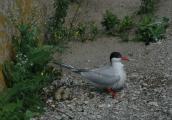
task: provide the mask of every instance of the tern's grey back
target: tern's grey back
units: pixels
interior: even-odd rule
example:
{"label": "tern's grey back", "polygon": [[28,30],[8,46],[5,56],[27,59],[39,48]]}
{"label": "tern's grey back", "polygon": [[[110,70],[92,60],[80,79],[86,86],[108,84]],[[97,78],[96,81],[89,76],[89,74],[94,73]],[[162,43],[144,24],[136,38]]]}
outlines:
{"label": "tern's grey back", "polygon": [[120,80],[120,76],[115,76],[113,68],[111,66],[107,66],[102,68],[96,69],[94,69],[87,72],[83,72],[80,74],[86,78],[86,79],[90,80],[90,81],[98,86],[103,87],[107,87],[105,88],[110,87],[111,87]]}

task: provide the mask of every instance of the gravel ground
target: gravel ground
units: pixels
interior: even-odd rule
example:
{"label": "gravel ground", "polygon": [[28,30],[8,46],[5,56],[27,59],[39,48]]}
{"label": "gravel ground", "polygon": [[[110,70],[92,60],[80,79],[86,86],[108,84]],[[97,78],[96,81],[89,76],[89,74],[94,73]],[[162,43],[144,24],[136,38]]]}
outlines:
{"label": "gravel ground", "polygon": [[[119,51],[125,55],[127,55],[134,60],[125,63],[124,62],[128,77],[127,82],[127,87],[123,90],[117,94],[114,100],[108,93],[98,89],[91,85],[86,80],[75,74],[67,70],[63,70],[63,79],[55,81],[51,85],[44,89],[45,93],[48,97],[47,102],[46,112],[38,120],[67,120],[71,119],[76,120],[140,120],[172,120],[172,66],[172,52],[172,40],[172,27],[170,26],[167,32],[167,37],[165,41],[154,44],[145,47],[143,43],[131,43],[133,42],[125,43],[119,42],[118,38],[104,36],[95,41],[91,42],[81,43],[78,42],[70,43],[71,48],[67,50],[65,54],[62,55],[63,62],[77,67],[88,68],[93,68],[102,66],[109,63],[109,54],[113,51]],[[162,16],[166,16],[172,19],[172,0],[164,0],[160,5],[156,15]]]}

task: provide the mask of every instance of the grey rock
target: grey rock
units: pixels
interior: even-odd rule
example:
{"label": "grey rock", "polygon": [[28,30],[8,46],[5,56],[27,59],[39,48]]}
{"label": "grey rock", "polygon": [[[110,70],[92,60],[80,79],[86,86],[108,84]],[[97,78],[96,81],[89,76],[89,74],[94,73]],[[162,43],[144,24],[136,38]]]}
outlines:
{"label": "grey rock", "polygon": [[62,116],[58,116],[60,115],[56,116],[55,117],[56,120],[61,120],[62,118]]}
{"label": "grey rock", "polygon": [[95,116],[99,119],[103,117],[100,115]]}
{"label": "grey rock", "polygon": [[83,113],[84,117],[85,116],[88,114],[85,110]]}
{"label": "grey rock", "polygon": [[168,111],[169,114],[172,118],[172,109],[171,107]]}
{"label": "grey rock", "polygon": [[133,78],[138,78],[139,74],[137,73],[132,73],[130,76],[130,78],[135,79]]}
{"label": "grey rock", "polygon": [[158,107],[159,106],[157,102],[149,102],[148,104],[152,106]]}
{"label": "grey rock", "polygon": [[59,101],[62,100],[67,100],[71,98],[71,93],[69,88],[64,87],[60,87],[57,91],[56,89],[55,95],[55,99]]}

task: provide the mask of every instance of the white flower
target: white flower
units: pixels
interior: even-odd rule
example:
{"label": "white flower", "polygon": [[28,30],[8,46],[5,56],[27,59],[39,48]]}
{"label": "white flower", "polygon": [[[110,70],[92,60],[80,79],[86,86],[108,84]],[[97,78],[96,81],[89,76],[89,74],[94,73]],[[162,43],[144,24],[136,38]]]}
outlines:
{"label": "white flower", "polygon": [[42,71],[41,73],[42,77],[44,74]]}

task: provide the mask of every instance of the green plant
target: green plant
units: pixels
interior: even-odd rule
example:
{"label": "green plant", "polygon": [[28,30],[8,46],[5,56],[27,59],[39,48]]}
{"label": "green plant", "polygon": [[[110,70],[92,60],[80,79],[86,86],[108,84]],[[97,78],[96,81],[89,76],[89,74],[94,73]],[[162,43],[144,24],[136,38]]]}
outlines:
{"label": "green plant", "polygon": [[155,8],[155,4],[156,0],[141,0],[141,4],[140,9],[138,12],[138,14],[142,14],[153,13],[153,12]]}
{"label": "green plant", "polygon": [[70,30],[67,28],[63,26],[65,22],[65,18],[67,14],[67,11],[69,6],[70,0],[54,0],[54,9],[55,11],[53,17],[50,18],[48,26],[48,33],[46,33],[50,35],[50,40],[48,40],[48,44],[55,45],[56,45],[56,47],[59,52],[63,52],[66,47],[68,42],[70,39]]}
{"label": "green plant", "polygon": [[111,12],[107,10],[105,14],[104,13],[104,17],[102,23],[102,24],[105,28],[105,29],[109,34],[114,35],[119,35],[123,32],[125,32],[131,28],[132,28],[133,24],[134,24],[132,18],[128,16],[126,16],[122,19],[121,20],[115,15]]}
{"label": "green plant", "polygon": [[121,41],[125,41],[128,42],[130,38],[129,39],[129,34],[130,30],[134,27],[134,23],[132,18],[128,16],[125,16],[120,22],[118,26],[118,30],[116,34],[123,40]]}
{"label": "green plant", "polygon": [[37,27],[33,26],[35,25],[23,24],[18,24],[20,25],[16,25],[18,31],[20,35],[21,36],[13,36],[13,40],[12,40],[14,48],[15,48],[15,51],[22,51],[24,53],[29,53],[27,52],[31,49],[31,45],[33,47],[36,47],[38,43],[37,44],[38,40],[38,32]]}
{"label": "green plant", "polygon": [[63,52],[67,46],[68,42],[72,40],[76,40],[84,42],[84,41],[89,40],[94,40],[97,34],[98,30],[96,25],[92,23],[79,23],[78,25],[74,25],[74,22],[77,16],[77,14],[79,10],[81,3],[82,2],[77,2],[75,1],[78,5],[78,6],[74,15],[72,19],[69,27],[64,26],[65,20],[65,18],[67,14],[67,10],[70,2],[74,2],[74,1],[68,0],[55,0],[54,3],[55,14],[54,15],[50,20],[49,25],[49,31],[51,35],[51,39],[49,42],[49,44],[53,44],[56,45],[57,49],[59,52]]}
{"label": "green plant", "polygon": [[108,34],[118,36],[124,41],[128,41],[130,39],[128,38],[129,34],[128,33],[131,28],[132,30],[132,28],[134,25],[133,19],[131,17],[127,16],[126,16],[122,19],[121,20],[117,18],[117,16],[112,13],[113,12],[107,11],[106,12],[104,15],[104,19],[103,17],[104,21],[103,19],[102,24],[105,28],[108,33]]}
{"label": "green plant", "polygon": [[95,23],[93,22],[90,22],[86,23],[80,23],[74,27],[73,28],[72,30],[71,28],[71,35],[73,40],[77,40],[83,42],[85,42],[87,40],[91,40],[93,41],[98,33],[98,29]]}
{"label": "green plant", "polygon": [[0,99],[0,116],[1,120],[28,120],[32,117],[33,117],[40,114],[39,113],[43,111],[43,102],[41,99],[40,93],[42,88],[60,75],[61,74],[57,72],[51,67],[47,66],[47,63],[51,60],[53,51],[54,51],[54,47],[49,45],[38,45],[38,34],[36,26],[22,23],[22,24],[17,25],[18,27],[17,28],[19,32],[19,35],[15,35],[13,38],[13,44],[15,48],[16,54],[16,56],[14,60],[5,62],[3,66],[3,72],[5,77],[8,81],[8,88],[5,92],[1,94]]}
{"label": "green plant", "polygon": [[97,25],[93,22],[91,23],[90,24],[90,31],[89,36],[90,40],[93,40],[91,41],[95,40],[96,37],[98,33],[98,29]]}
{"label": "green plant", "polygon": [[79,23],[74,29],[74,39],[82,42],[86,41],[86,39],[87,39],[85,35],[86,35],[86,31],[87,27],[86,24],[83,23]]}
{"label": "green plant", "polygon": [[56,47],[59,52],[63,52],[65,49],[66,47],[67,49],[67,45],[68,43],[71,39],[71,34],[69,29],[64,27],[62,27],[62,28],[56,31],[54,31],[53,36],[54,34],[53,39],[51,42],[51,44],[56,45]]}
{"label": "green plant", "polygon": [[67,12],[69,5],[70,1],[68,0],[54,0],[54,6],[55,12],[54,16],[50,19],[50,28],[51,32],[58,31],[60,30],[58,29],[61,29],[65,21],[65,18],[67,14]]}
{"label": "green plant", "polygon": [[106,31],[109,31],[107,32],[111,33],[116,30],[118,29],[118,25],[120,22],[121,21],[117,18],[118,17],[111,12],[112,11],[106,10],[106,13],[104,14],[103,21],[100,23],[104,26],[102,27],[105,27]]}
{"label": "green plant", "polygon": [[166,27],[167,29],[169,22],[168,24],[169,19],[165,18],[165,17],[159,20],[160,21],[156,21],[154,20],[156,19],[151,16],[144,16],[138,26],[137,33],[136,31],[137,36],[137,40],[142,41],[143,41],[147,44],[149,44],[151,42],[156,42],[164,38],[165,38],[165,37]]}
{"label": "green plant", "polygon": [[125,16],[120,22],[118,26],[120,26],[118,28],[118,32],[123,32],[131,28],[132,28],[133,24],[134,24],[132,18],[128,16]]}

